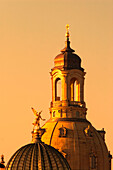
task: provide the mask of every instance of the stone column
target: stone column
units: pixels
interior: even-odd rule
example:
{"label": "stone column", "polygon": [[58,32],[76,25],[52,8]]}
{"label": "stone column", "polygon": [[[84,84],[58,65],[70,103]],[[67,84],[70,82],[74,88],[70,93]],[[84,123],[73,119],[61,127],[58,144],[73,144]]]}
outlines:
{"label": "stone column", "polygon": [[67,106],[68,104],[68,85],[67,78],[67,74],[63,74],[62,83],[62,104],[63,106]]}

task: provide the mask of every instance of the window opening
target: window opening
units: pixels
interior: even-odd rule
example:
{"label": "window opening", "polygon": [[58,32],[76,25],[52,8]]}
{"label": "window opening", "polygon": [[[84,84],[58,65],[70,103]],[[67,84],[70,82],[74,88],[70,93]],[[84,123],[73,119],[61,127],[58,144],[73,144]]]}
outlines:
{"label": "window opening", "polygon": [[72,79],[70,85],[71,83],[70,87],[71,91],[71,101],[80,101],[80,83],[78,82],[79,81],[74,78]]}
{"label": "window opening", "polygon": [[64,126],[63,128],[63,124],[61,128],[59,128],[59,137],[66,137],[67,135],[67,130]]}
{"label": "window opening", "polygon": [[61,80],[59,77],[57,80],[56,78],[55,87],[55,100],[58,101],[62,100],[62,93]]}
{"label": "window opening", "polygon": [[53,117],[55,117],[55,111],[53,111]]}
{"label": "window opening", "polygon": [[91,169],[95,169],[96,167],[96,163],[97,159],[95,155],[91,155],[90,158],[90,165]]}

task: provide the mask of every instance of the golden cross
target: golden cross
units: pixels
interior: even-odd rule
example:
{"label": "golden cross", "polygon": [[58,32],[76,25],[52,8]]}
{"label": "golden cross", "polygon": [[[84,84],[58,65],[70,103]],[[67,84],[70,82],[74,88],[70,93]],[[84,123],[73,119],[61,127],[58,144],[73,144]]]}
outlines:
{"label": "golden cross", "polygon": [[66,34],[67,39],[69,39],[69,24],[66,25],[66,31],[67,29],[65,36]]}
{"label": "golden cross", "polygon": [[67,33],[69,29],[69,24],[66,25]]}

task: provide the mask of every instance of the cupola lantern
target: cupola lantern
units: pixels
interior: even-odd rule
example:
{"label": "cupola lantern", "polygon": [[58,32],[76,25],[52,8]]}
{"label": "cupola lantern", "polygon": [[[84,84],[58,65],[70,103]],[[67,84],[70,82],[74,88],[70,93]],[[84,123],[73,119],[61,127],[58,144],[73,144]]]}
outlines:
{"label": "cupola lantern", "polygon": [[66,35],[65,49],[61,50],[61,54],[57,55],[54,60],[54,67],[51,72],[52,86],[52,100],[50,108],[51,117],[59,117],[64,118],[62,117],[81,118],[85,118],[87,108],[86,110],[86,108],[84,100],[84,79],[85,74],[84,70],[81,66],[81,60],[79,56],[73,53],[75,51],[74,50],[70,48],[69,33],[69,25],[66,25],[66,30],[67,28]]}

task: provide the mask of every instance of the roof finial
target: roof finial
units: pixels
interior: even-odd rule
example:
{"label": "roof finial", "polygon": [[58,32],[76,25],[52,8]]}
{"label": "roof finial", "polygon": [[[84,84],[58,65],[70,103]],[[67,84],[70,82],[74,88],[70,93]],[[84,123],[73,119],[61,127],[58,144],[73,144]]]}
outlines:
{"label": "roof finial", "polygon": [[69,31],[69,24],[66,25],[66,31],[67,29],[65,36],[66,36],[65,47],[65,48],[60,51],[64,53],[65,52],[74,52],[74,50],[70,48],[70,44],[69,37],[70,36]]}
{"label": "roof finial", "polygon": [[67,40],[68,42],[69,40],[69,24],[66,25],[66,31],[67,29],[65,36],[66,34]]}
{"label": "roof finial", "polygon": [[35,116],[35,119],[33,123],[32,122],[33,126],[34,124],[33,131],[36,129],[40,129],[40,119],[44,121],[47,119],[42,119],[41,114],[42,111],[38,112],[33,108],[31,108]]}
{"label": "roof finial", "polygon": [[41,116],[41,112],[43,111],[38,112],[33,108],[31,108],[35,116],[35,119],[33,123],[32,124],[34,125],[32,133],[32,143],[35,143],[40,142],[41,136],[45,131],[45,129],[41,129],[40,124],[40,120],[46,121],[45,120],[47,119],[43,119]]}

